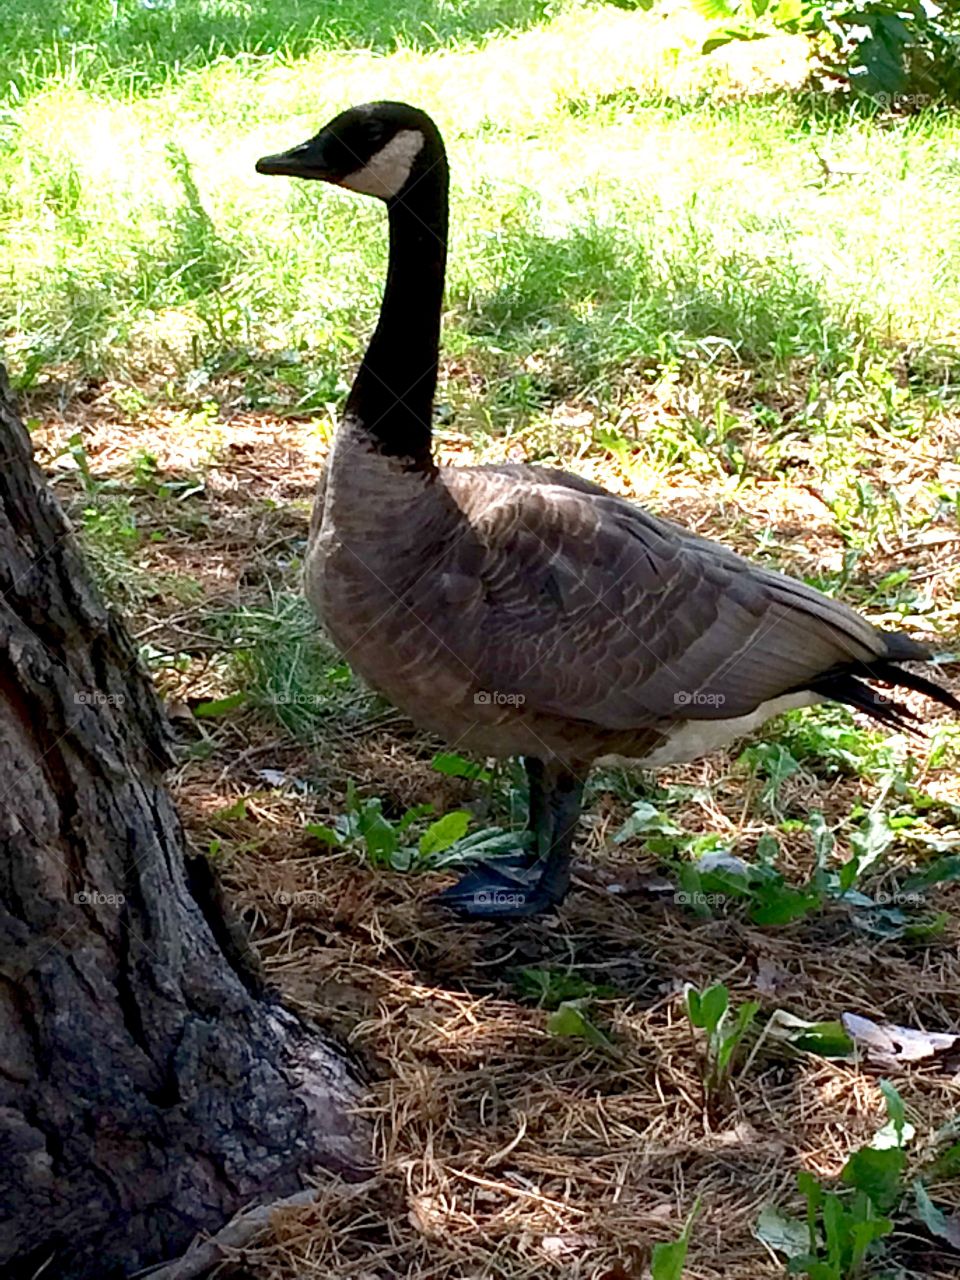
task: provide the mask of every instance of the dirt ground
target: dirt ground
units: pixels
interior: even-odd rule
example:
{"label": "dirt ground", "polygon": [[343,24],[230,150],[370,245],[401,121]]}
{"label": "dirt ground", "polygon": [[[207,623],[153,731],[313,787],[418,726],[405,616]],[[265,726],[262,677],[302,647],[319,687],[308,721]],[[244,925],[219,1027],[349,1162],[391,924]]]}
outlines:
{"label": "dirt ground", "polygon": [[[106,383],[71,399],[65,414],[49,394],[31,406],[39,455],[78,523],[91,497],[65,447],[81,427],[90,473],[111,485],[96,500],[127,499],[136,524],[136,552],[107,570],[119,606],[150,653],[184,750],[172,782],[193,848],[213,853],[272,985],[345,1048],[364,1083],[379,1172],[362,1185],[323,1182],[314,1207],[281,1213],[250,1247],[225,1259],[223,1274],[269,1280],[315,1277],[439,1280],[554,1276],[631,1280],[645,1275],[654,1242],[676,1238],[699,1198],[686,1273],[693,1280],[755,1280],[784,1274],[784,1264],[755,1234],[758,1213],[768,1203],[798,1213],[797,1169],[830,1179],[886,1119],[878,1081],[885,1073],[897,1083],[916,1131],[909,1168],[919,1167],[960,1112],[960,1063],[940,1058],[881,1072],[872,1064],[796,1053],[762,1036],[721,1097],[704,1097],[701,1042],[692,1033],[684,1007],[683,986],[725,982],[733,997],[816,1021],[850,1013],[932,1031],[960,1032],[960,887],[938,888],[934,906],[950,916],[940,936],[920,942],[875,938],[854,927],[849,908],[836,902],[791,925],[759,928],[734,903],[703,919],[675,900],[660,861],[638,837],[615,845],[612,838],[652,779],[603,774],[587,799],[574,891],[556,917],[514,926],[452,923],[429,899],[450,877],[370,868],[356,853],[325,850],[303,827],[344,812],[347,781],[382,800],[389,815],[429,802],[439,811],[472,804],[486,821],[503,822],[503,812],[483,812],[483,788],[431,768],[437,745],[375,701],[353,718],[334,715],[310,740],[300,739],[267,714],[244,707],[201,723],[191,713],[199,702],[231,695],[229,641],[207,625],[211,613],[268,600],[278,586],[293,591],[324,434],[306,423],[229,409],[201,427],[188,415],[154,410],[149,423],[124,416]],[[786,568],[799,573],[836,561],[843,550],[817,488],[816,467],[799,457],[790,477],[758,474],[749,488],[706,487],[678,473],[674,484],[578,441],[584,406],[557,409],[555,449],[563,463],[704,532],[750,548],[757,530],[772,528]],[[774,820],[759,801],[760,783],[734,752],[658,775],[656,785],[690,788],[670,814],[690,832],[720,832],[747,862]],[[787,818],[820,809],[831,824],[878,796],[876,781],[810,761],[782,787],[778,803]],[[590,1016],[605,1043],[552,1034],[525,970],[572,976],[589,986]],[[949,590],[960,559],[960,536],[949,530],[913,546],[893,545],[861,560],[857,573],[875,579],[903,565]],[[904,1219],[885,1275],[957,1276],[958,1255]],[[914,783],[943,803],[940,831],[955,840],[960,787],[949,753],[929,766],[927,742],[905,744],[918,763]],[[955,437],[875,465],[905,480],[939,466],[956,486]],[[782,874],[802,883],[815,865],[809,831],[780,832]],[[161,493],[129,464],[134,451],[149,451],[170,491]],[[929,1186],[938,1206],[960,1211],[960,1178]],[[446,431],[439,444],[447,458],[471,457],[468,440]],[[514,438],[498,456],[535,456],[543,442]],[[892,873],[911,860],[898,845],[884,855]],[[652,398],[644,413],[669,413]]]}

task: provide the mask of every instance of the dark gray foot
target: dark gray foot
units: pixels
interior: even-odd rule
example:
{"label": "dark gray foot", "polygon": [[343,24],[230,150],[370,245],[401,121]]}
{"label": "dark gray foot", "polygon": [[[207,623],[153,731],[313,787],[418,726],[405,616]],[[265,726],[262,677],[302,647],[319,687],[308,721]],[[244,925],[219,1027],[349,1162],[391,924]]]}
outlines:
{"label": "dark gray foot", "polygon": [[579,814],[583,787],[581,778],[557,762],[547,766],[537,759],[527,759],[525,763],[530,787],[530,815],[528,829],[535,835],[535,847],[544,855],[536,859],[520,853],[490,860],[474,867],[454,885],[435,896],[435,900],[465,918],[492,920],[522,919],[549,912],[562,903],[569,887],[572,837]]}
{"label": "dark gray foot", "polygon": [[567,887],[552,884],[543,861],[533,862],[519,854],[484,862],[469,871],[454,885],[436,895],[434,900],[465,918],[494,920],[527,918],[550,911],[562,901]]}

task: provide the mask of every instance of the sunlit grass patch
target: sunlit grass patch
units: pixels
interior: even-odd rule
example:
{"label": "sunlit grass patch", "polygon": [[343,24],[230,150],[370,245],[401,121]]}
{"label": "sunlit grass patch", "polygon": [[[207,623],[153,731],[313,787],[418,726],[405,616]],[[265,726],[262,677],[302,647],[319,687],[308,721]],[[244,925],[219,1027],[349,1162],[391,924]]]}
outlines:
{"label": "sunlit grass patch", "polygon": [[206,624],[211,633],[229,642],[229,658],[225,672],[225,686],[239,696],[243,706],[260,712],[293,734],[308,740],[325,733],[329,740],[349,730],[370,714],[372,695],[358,685],[349,668],[319,629],[309,606],[301,596],[272,591],[259,605],[243,605],[208,617]]}
{"label": "sunlit grass patch", "polygon": [[[943,176],[958,139],[949,119],[934,116],[886,128],[812,113],[796,98],[711,100],[696,92],[692,43],[644,14],[571,12],[522,38],[495,38],[477,50],[429,55],[404,50],[389,59],[315,51],[303,61],[220,62],[171,83],[149,99],[112,98],[67,82],[41,85],[18,106],[2,159],[9,354],[29,384],[51,363],[74,362],[91,374],[123,368],[132,376],[157,371],[183,381],[277,352],[300,351],[321,371],[321,385],[341,390],[373,320],[385,255],[382,212],[323,188],[265,183],[251,172],[256,154],[298,139],[345,102],[379,95],[412,96],[435,112],[447,135],[454,174],[447,348],[493,377],[492,426],[530,418],[586,381],[602,396],[670,369],[727,363],[766,372],[800,360],[837,379],[864,348],[891,352],[910,342],[918,389],[934,393],[955,368],[952,313],[958,288],[949,268],[956,233],[943,222]],[[824,183],[817,154],[864,164],[863,175]],[[718,77],[713,64],[702,63],[700,86]],[[534,353],[541,368],[522,367]]]}

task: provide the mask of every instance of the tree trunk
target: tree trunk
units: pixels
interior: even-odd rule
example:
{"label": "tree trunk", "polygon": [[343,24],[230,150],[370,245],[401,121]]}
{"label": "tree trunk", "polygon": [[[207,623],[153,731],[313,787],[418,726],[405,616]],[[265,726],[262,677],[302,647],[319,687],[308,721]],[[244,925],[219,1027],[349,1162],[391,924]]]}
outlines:
{"label": "tree trunk", "polygon": [[365,1174],[366,1136],[349,1113],[357,1092],[342,1061],[304,1024],[256,988],[229,953],[227,935],[201,891],[204,877],[186,874],[182,828],[161,777],[170,760],[163,713],[128,635],[93,588],[67,521],[36,467],[0,366],[0,1204],[0,1273],[12,1280],[43,1270],[44,1280],[108,1280],[182,1253],[197,1231],[216,1231],[240,1206],[289,1194],[303,1187],[305,1174],[323,1167],[351,1177]]}

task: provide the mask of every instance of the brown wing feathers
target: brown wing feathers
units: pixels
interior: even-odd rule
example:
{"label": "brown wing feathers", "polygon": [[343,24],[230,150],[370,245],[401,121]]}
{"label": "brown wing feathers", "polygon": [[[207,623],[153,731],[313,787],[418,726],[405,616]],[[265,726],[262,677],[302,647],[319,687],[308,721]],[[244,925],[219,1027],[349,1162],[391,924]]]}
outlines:
{"label": "brown wing feathers", "polygon": [[481,580],[474,607],[456,621],[457,649],[468,649],[467,661],[494,688],[523,692],[530,707],[618,730],[666,719],[727,719],[746,714],[779,695],[805,689],[853,705],[888,724],[906,724],[908,709],[877,694],[864,680],[909,687],[960,711],[960,702],[933,681],[900,668],[898,662],[930,659],[927,650],[904,637],[881,632],[846,606],[797,581],[752,564],[726,548],[696,536],[559,472],[512,467],[470,470],[468,514],[487,555],[474,568]]}

